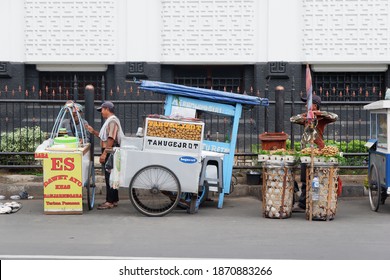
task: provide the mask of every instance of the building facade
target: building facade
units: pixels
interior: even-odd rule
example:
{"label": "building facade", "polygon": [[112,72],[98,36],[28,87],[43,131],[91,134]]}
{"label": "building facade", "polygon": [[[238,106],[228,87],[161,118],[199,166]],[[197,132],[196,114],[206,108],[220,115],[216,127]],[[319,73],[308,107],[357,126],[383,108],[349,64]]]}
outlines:
{"label": "building facade", "polygon": [[105,99],[112,97],[112,92],[132,91],[127,81],[135,79],[159,80],[236,92],[261,95],[266,87],[272,89],[278,85],[284,86],[288,92],[293,87],[299,92],[304,90],[304,67],[310,63],[313,74],[314,90],[329,100],[342,100],[346,97],[380,99],[389,83],[390,45],[390,0],[136,0],[66,0],[61,1],[25,0],[2,0],[0,8],[4,13],[0,20],[0,89],[20,88],[29,90],[42,89],[41,99],[50,97],[65,98],[65,92],[72,94],[76,81],[81,99],[85,84],[92,83],[100,90],[98,98]]}

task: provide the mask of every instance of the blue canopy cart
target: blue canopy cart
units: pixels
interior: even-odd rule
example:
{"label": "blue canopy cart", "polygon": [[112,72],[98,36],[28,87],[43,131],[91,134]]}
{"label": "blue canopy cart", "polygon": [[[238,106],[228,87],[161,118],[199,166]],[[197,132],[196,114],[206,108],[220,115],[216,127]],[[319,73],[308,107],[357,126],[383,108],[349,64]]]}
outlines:
{"label": "blue canopy cart", "polygon": [[[166,94],[165,107],[165,115],[151,115],[146,118],[143,132],[137,132],[138,137],[123,137],[120,148],[114,148],[114,167],[111,172],[110,181],[112,187],[129,187],[129,196],[134,207],[141,213],[148,216],[162,216],[167,214],[178,206],[186,207],[189,213],[195,213],[200,203],[207,195],[209,190],[218,192],[218,208],[222,208],[224,196],[232,191],[230,186],[233,166],[233,162],[239,123],[243,106],[268,105],[268,100],[256,97],[236,94],[152,81],[143,81],[140,85],[140,89]],[[202,111],[231,118],[229,133],[224,142],[218,140],[204,139],[204,130],[205,124],[201,117]],[[215,175],[210,171],[209,167],[216,169]]]}
{"label": "blue canopy cart", "polygon": [[[200,88],[195,88],[181,85],[152,81],[142,81],[140,88],[158,93],[166,94],[165,111],[165,116],[178,115],[200,118],[203,112],[226,117],[230,119],[229,126],[225,133],[225,139],[222,141],[218,139],[212,140],[207,137],[203,138],[202,153],[202,165],[199,183],[199,196],[198,201],[205,198],[204,195],[207,194],[209,189],[218,192],[218,208],[223,208],[224,195],[232,193],[231,182],[235,151],[240,118],[242,113],[243,106],[251,107],[260,105],[264,106],[268,106],[268,99],[245,95]],[[211,176],[208,171],[208,166],[216,166],[216,176]]]}

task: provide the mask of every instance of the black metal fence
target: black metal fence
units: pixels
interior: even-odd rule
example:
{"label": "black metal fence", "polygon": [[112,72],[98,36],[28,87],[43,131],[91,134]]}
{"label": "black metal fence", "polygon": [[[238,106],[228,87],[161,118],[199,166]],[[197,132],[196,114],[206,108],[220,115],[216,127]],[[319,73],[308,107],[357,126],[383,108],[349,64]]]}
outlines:
{"label": "black metal fence", "polygon": [[[15,93],[3,91],[0,106],[0,168],[25,168],[36,167],[40,162],[34,161],[34,151],[38,144],[49,136],[58,112],[65,102],[64,100],[50,100],[34,99],[30,96],[23,99],[17,99]],[[363,106],[369,103],[369,101],[323,101],[322,110],[333,112],[339,115],[339,119],[336,123],[328,125],[325,131],[324,139],[335,141],[347,155],[362,158],[356,166],[360,168],[364,167],[364,159],[367,155],[365,151],[360,149],[361,143],[367,141],[369,134],[368,112],[363,110]],[[266,131],[273,132],[275,125],[275,102],[270,100],[270,106],[266,108],[261,106],[245,109],[240,120],[236,151],[236,155],[253,155],[257,150],[260,144],[259,135]],[[137,96],[139,100],[119,100],[118,96],[112,98],[116,106],[116,115],[120,118],[124,132],[127,136],[135,135],[138,127],[143,125],[144,117],[150,114],[163,114],[164,96],[149,92],[136,90],[127,92]],[[304,104],[300,101],[285,100],[284,104],[283,121],[284,132],[290,135],[291,146],[300,141],[302,133],[302,127],[290,123],[289,118],[293,115],[304,111]],[[228,130],[230,119],[205,114],[201,117],[205,122],[205,135],[214,140],[224,141],[230,132]],[[99,114],[95,114],[95,122],[91,125],[97,129],[101,127],[102,121]],[[99,154],[98,144],[94,153]],[[96,101],[95,105],[99,105],[101,101]],[[82,105],[84,100],[78,100]],[[286,92],[292,95],[294,92]],[[126,91],[120,93],[126,94]]]}

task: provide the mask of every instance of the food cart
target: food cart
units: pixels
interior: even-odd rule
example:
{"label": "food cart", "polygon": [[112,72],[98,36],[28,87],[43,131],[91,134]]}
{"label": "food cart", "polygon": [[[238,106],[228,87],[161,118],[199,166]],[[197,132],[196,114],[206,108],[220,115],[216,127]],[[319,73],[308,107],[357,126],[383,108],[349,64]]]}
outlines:
{"label": "food cart", "polygon": [[85,189],[87,200],[87,205],[89,210],[93,209],[95,197],[95,185],[94,166],[91,154],[91,144],[87,142],[86,132],[84,126],[84,122],[77,110],[75,110],[80,121],[80,133],[75,129],[75,136],[61,135],[63,133],[61,125],[66,118],[69,118],[70,125],[76,127],[76,123],[72,113],[74,110],[73,103],[71,101],[61,108],[54,125],[49,139],[45,140],[42,144],[38,146],[35,152],[35,160],[43,160],[44,214],[82,214],[83,210],[83,188]]}
{"label": "food cart", "polygon": [[390,122],[390,100],[380,100],[364,106],[365,109],[370,111],[370,140],[365,144],[369,149],[368,180],[368,189],[370,205],[373,211],[378,211],[380,204],[384,204],[386,199],[390,193],[390,147],[389,143],[390,135],[390,131],[387,129]]}
{"label": "food cart", "polygon": [[[268,100],[257,97],[204,89],[153,81],[142,81],[139,88],[167,95],[165,102],[165,117],[157,116],[146,118],[143,138],[131,137],[126,137],[114,154],[114,160],[113,185],[117,187],[129,187],[130,200],[138,211],[149,216],[163,216],[174,209],[184,194],[190,194],[189,205],[190,213],[195,211],[204,195],[209,190],[218,192],[218,208],[222,208],[224,195],[232,192],[231,185],[231,179],[238,128],[243,106],[254,106],[259,105],[268,106]],[[197,118],[202,111],[231,118],[228,141],[222,142],[204,139],[204,123]],[[187,139],[183,138],[183,135],[191,135],[195,138]],[[216,171],[213,175],[209,167],[215,167]],[[167,128],[166,135],[160,131]],[[151,133],[151,129],[157,129]],[[138,161],[130,160],[134,158]]]}

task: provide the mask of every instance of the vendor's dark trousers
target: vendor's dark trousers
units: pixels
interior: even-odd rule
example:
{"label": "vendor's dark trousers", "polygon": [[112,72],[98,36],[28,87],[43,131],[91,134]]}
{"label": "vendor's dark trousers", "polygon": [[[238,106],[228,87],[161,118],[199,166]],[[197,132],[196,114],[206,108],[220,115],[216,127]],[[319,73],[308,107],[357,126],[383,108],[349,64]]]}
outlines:
{"label": "vendor's dark trousers", "polygon": [[302,184],[301,189],[301,194],[299,198],[299,207],[305,209],[306,207],[306,172],[307,164],[303,164],[302,162],[301,167],[301,180]]}
{"label": "vendor's dark trousers", "polygon": [[[119,200],[118,189],[114,189],[110,187],[109,181],[110,177],[110,172],[106,170],[106,169],[103,165],[105,175],[106,193],[106,202],[112,203],[120,201]],[[109,155],[108,153],[107,156],[105,160],[105,164],[107,162]]]}

